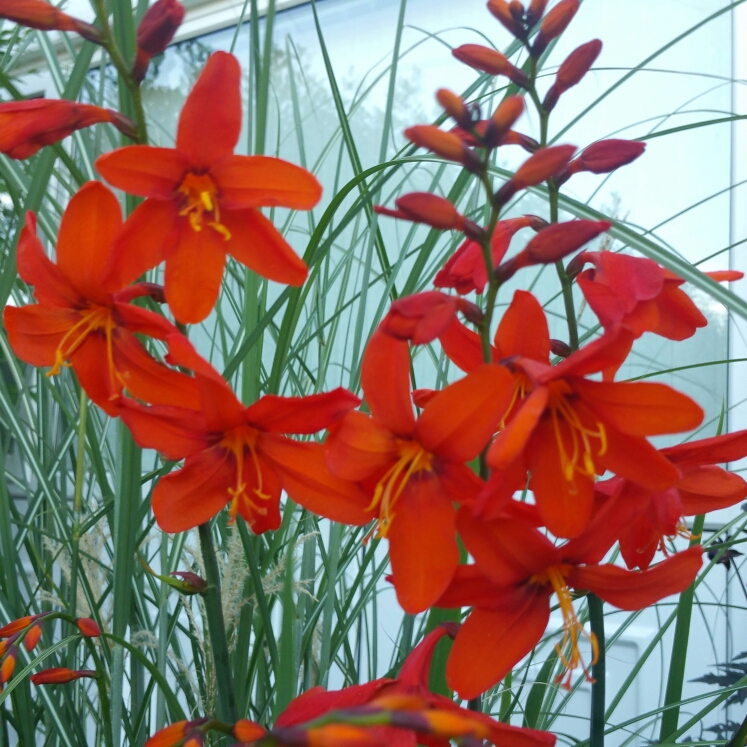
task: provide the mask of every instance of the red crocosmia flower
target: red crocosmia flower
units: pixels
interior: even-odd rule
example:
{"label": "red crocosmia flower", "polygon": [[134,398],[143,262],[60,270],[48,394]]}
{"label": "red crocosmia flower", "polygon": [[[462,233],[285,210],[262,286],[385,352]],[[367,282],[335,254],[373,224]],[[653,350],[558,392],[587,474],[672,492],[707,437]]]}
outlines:
{"label": "red crocosmia flower", "polygon": [[170,725],[160,730],[146,741],[145,747],[175,747],[183,742],[189,733],[207,722],[207,718],[203,718],[191,721],[183,720]]}
{"label": "red crocosmia flower", "polygon": [[577,645],[581,637],[587,638],[592,645],[592,659],[597,651],[595,637],[585,631],[574,610],[570,589],[591,591],[620,609],[637,610],[650,605],[668,595],[681,592],[691,584],[701,564],[701,547],[693,547],[670,558],[647,571],[632,572],[610,564],[598,565],[614,541],[617,527],[638,508],[618,500],[599,511],[583,534],[558,548],[541,532],[519,521],[503,518],[489,522],[474,519],[469,510],[461,509],[458,518],[459,533],[476,563],[472,566],[460,566],[448,588],[436,604],[445,608],[473,606],[473,610],[458,632],[447,663],[447,683],[463,698],[473,698],[502,679],[510,669],[532,650],[546,630],[550,614],[550,597],[557,596],[564,622],[563,638],[557,649],[568,670],[584,665]]}
{"label": "red crocosmia flower", "polygon": [[[606,329],[620,325],[627,326],[638,338],[645,330],[673,340],[682,340],[691,337],[698,328],[706,326],[707,320],[684,291],[680,287],[685,281],[656,264],[653,260],[610,252],[583,252],[574,261],[575,268],[580,268],[587,262],[593,263],[594,268],[585,270],[575,278],[588,303]],[[735,280],[742,278],[742,273],[734,271],[704,273],[718,281]]]}
{"label": "red crocosmia flower", "polygon": [[[490,447],[486,460],[491,468],[510,470],[518,459],[532,475],[530,485],[545,525],[556,536],[569,538],[580,534],[588,522],[593,503],[595,476],[609,470],[654,490],[665,490],[677,481],[678,470],[646,440],[647,436],[686,431],[698,426],[703,418],[703,410],[690,398],[663,384],[598,382],[584,378],[589,374],[607,369],[629,349],[630,335],[621,329],[596,340],[555,366],[549,366],[522,356],[509,365],[514,375],[516,398],[503,428]],[[524,334],[532,337],[532,330],[525,328]]]}
{"label": "red crocosmia flower", "polygon": [[57,668],[50,668],[31,675],[31,681],[36,685],[66,684],[75,680],[83,678],[97,678],[97,672],[93,670],[73,670],[66,668],[59,667]]}
{"label": "red crocosmia flower", "polygon": [[414,344],[426,344],[432,341],[457,319],[456,312],[460,311],[473,323],[479,324],[482,319],[482,311],[478,306],[463,299],[449,296],[437,291],[424,291],[424,292],[405,297],[393,302],[388,313],[381,324],[381,329],[388,334],[400,340],[409,340]]}
{"label": "red crocosmia flower", "polygon": [[112,416],[118,415],[114,399],[125,389],[139,399],[159,404],[180,403],[187,407],[197,407],[197,389],[192,379],[157,362],[149,355],[135,333],[163,340],[177,329],[160,315],[128,303],[135,297],[151,294],[147,284],[104,288],[106,279],[119,260],[119,255],[113,253],[114,241],[122,225],[119,203],[113,194],[100,182],[89,182],[71,199],[60,224],[55,265],[48,259],[36,234],[36,218],[28,212],[17,250],[18,270],[22,279],[33,286],[37,304],[19,308],[7,306],[3,318],[11,347],[22,360],[36,366],[52,366],[49,376],[59,373],[63,366],[71,366],[91,400]]}
{"label": "red crocosmia flower", "polygon": [[5,18],[24,26],[46,31],[50,30],[69,31],[76,32],[93,43],[101,43],[102,39],[100,31],[94,26],[64,13],[53,5],[43,0],[0,0],[0,17]]}
{"label": "red crocosmia flower", "polygon": [[280,397],[269,394],[246,408],[236,397],[220,374],[199,356],[184,336],[172,335],[169,339],[169,362],[194,371],[199,397],[199,411],[170,406],[145,407],[129,400],[120,401],[121,415],[139,445],[160,450],[169,460],[187,458],[182,469],[161,479],[153,491],[152,506],[158,525],[166,532],[185,531],[207,521],[228,504],[230,521],[240,514],[257,534],[280,525],[279,501],[282,488],[292,499],[306,506],[309,502],[324,505],[332,519],[362,525],[370,518],[364,511],[366,500],[360,488],[331,476],[326,468],[321,443],[291,441],[284,433],[312,434],[326,427],[361,401],[345,389],[304,397]]}
{"label": "red crocosmia flower", "polygon": [[276,727],[283,729],[295,727],[331,712],[346,709],[360,709],[367,706],[395,711],[393,722],[398,728],[380,726],[370,729],[370,733],[382,744],[400,747],[413,747],[417,744],[426,744],[435,747],[446,747],[449,737],[473,734],[502,747],[552,747],[555,737],[545,732],[515,727],[495,721],[485,714],[472,712],[462,709],[450,699],[430,692],[428,684],[431,661],[436,646],[446,633],[453,637],[459,627],[455,624],[440,626],[427,634],[406,659],[397,679],[381,678],[365,684],[348,687],[340,691],[326,691],[319,687],[313,688],[295,699],[277,719]]}
{"label": "red crocosmia flower", "polygon": [[26,101],[15,101],[0,104],[0,152],[14,159],[26,159],[39,151],[42,147],[58,142],[78,130],[100,123],[111,123],[124,134],[129,137],[136,137],[136,130],[132,121],[115,111],[88,104],[83,104],[65,100],[43,99],[35,99]]}
{"label": "red crocosmia flower", "polygon": [[394,584],[401,607],[413,614],[429,607],[449,582],[458,562],[453,502],[465,502],[478,491],[482,483],[464,463],[476,457],[487,444],[510,400],[513,382],[505,369],[492,365],[482,366],[433,397],[424,407],[418,420],[413,414],[410,386],[410,361],[408,345],[378,330],[370,340],[362,361],[361,384],[372,417],[353,411],[332,426],[325,447],[328,468],[338,477],[363,483],[371,497],[366,516],[377,521],[377,535],[388,538]]}
{"label": "red crocosmia flower", "polygon": [[747,456],[747,430],[729,434],[685,443],[660,451],[680,471],[681,477],[672,488],[665,491],[651,491],[618,477],[597,484],[596,489],[606,497],[622,490],[627,496],[633,493],[640,494],[645,506],[638,516],[620,527],[619,541],[622,555],[627,567],[644,569],[649,566],[657,549],[668,553],[664,539],[681,535],[691,538],[682,517],[702,514],[734,505],[747,497],[747,482],[739,475],[727,471],[716,464],[734,461]]}
{"label": "red crocosmia flower", "polygon": [[[438,288],[454,288],[459,294],[464,295],[473,292],[482,293],[488,280],[487,272],[480,244],[472,239],[467,239],[458,248],[434,277],[434,286]],[[493,268],[498,266],[508,250],[511,239],[515,233],[526,227],[532,227],[535,231],[540,229],[545,222],[535,216],[528,215],[522,217],[504,220],[497,223],[490,242]]]}
{"label": "red crocosmia flower", "polygon": [[241,130],[240,66],[233,54],[214,52],[185,102],[179,119],[175,148],[162,148],[140,145],[118,149],[100,157],[95,165],[107,181],[126,192],[148,198],[131,214],[117,247],[123,256],[114,282],[126,284],[166,259],[165,290],[168,303],[179,323],[194,323],[203,320],[213,308],[219,293],[227,253],[257,273],[272,280],[297,286],[305,281],[308,268],[258,208],[278,206],[294,209],[311,209],[321,197],[321,188],[314,176],[299,167],[273,157],[233,155]]}

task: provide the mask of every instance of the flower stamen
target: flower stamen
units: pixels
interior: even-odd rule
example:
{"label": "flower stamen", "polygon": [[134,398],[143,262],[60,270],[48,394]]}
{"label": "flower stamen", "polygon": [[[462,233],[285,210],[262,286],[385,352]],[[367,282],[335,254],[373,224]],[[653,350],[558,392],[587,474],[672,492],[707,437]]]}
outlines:
{"label": "flower stamen", "polygon": [[193,230],[197,232],[202,230],[205,213],[212,213],[214,219],[206,221],[208,226],[220,234],[226,242],[231,239],[231,233],[226,226],[221,223],[217,195],[217,189],[212,179],[206,174],[199,175],[189,171],[176,191],[185,198],[178,215],[187,217]]}
{"label": "flower stamen", "polygon": [[262,500],[270,500],[271,496],[263,491],[263,478],[260,463],[255,449],[256,433],[247,433],[245,428],[239,428],[225,437],[220,445],[233,455],[236,463],[236,480],[234,488],[228,488],[230,499],[228,524],[231,525],[235,522],[241,502],[259,515],[263,516],[267,514],[267,508],[254,501],[247,492],[247,484],[244,480],[244,459],[245,449],[249,450],[256,475],[256,487],[252,488],[251,493]]}

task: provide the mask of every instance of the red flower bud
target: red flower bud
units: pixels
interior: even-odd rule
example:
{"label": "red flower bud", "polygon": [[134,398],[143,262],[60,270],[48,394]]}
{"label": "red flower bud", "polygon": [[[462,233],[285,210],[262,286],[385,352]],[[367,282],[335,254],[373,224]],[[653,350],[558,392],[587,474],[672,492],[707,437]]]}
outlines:
{"label": "red flower bud", "polygon": [[524,111],[524,101],[522,97],[518,96],[509,96],[500,103],[488,122],[485,132],[485,142],[488,147],[493,147],[500,142]]}
{"label": "red flower bud", "polygon": [[509,10],[511,14],[516,21],[520,23],[524,20],[524,8],[520,0],[510,0],[509,5]]}
{"label": "red flower bud", "polygon": [[559,69],[554,83],[548,91],[542,106],[548,111],[552,110],[557,102],[558,98],[569,89],[579,83],[591,67],[601,51],[602,43],[599,39],[595,39],[579,47],[571,53],[561,65]]}
{"label": "red flower bud", "polygon": [[526,12],[526,18],[527,22],[530,27],[536,24],[539,19],[541,18],[544,13],[548,0],[532,0]]}
{"label": "red flower bud", "polygon": [[24,645],[27,651],[30,652],[37,646],[42,634],[42,626],[38,622],[29,629],[24,638]]}
{"label": "red flower bud", "polygon": [[416,125],[405,130],[404,134],[413,144],[427,149],[443,158],[460,163],[471,171],[479,171],[483,168],[479,157],[465,145],[460,138],[452,133],[443,131],[432,125]]}
{"label": "red flower bud", "polygon": [[554,339],[550,339],[550,349],[553,354],[557,356],[565,358],[571,354],[572,350],[568,344],[560,340]]}
{"label": "red flower bud", "polygon": [[453,56],[473,68],[492,75],[503,75],[520,87],[527,88],[529,81],[527,75],[519,68],[510,63],[504,55],[490,48],[475,44],[465,44],[452,50]]}
{"label": "red flower bud", "polygon": [[262,726],[248,719],[243,719],[235,723],[232,731],[233,735],[239,742],[246,743],[252,742],[257,740],[264,736],[267,732]]}
{"label": "red flower bud", "polygon": [[436,97],[439,103],[450,117],[456,121],[459,126],[465,129],[470,129],[472,124],[472,118],[469,110],[465,102],[461,97],[447,89],[439,89],[436,93]]}
{"label": "red flower bud", "polygon": [[610,228],[612,224],[608,221],[574,220],[567,222],[553,224],[542,230],[534,237],[528,243],[521,253],[526,255],[530,264],[546,264],[553,263],[582,247],[582,246]]}
{"label": "red flower bud", "polygon": [[572,172],[587,171],[597,174],[608,173],[637,159],[644,151],[646,146],[644,142],[616,139],[609,139],[596,142],[586,148],[571,166]]}
{"label": "red flower bud", "polygon": [[43,0],[0,0],[0,17],[5,18],[27,27],[44,30],[72,31],[95,43],[101,43],[102,39],[100,31],[95,26],[65,14],[53,5]]}
{"label": "red flower bud", "polygon": [[539,57],[545,50],[548,44],[563,33],[575,15],[580,6],[579,0],[561,0],[558,4],[548,12],[544,18],[540,27],[540,30],[535,39],[531,52],[534,57]]}
{"label": "red flower bud", "polygon": [[5,684],[11,677],[15,668],[16,661],[18,653],[18,649],[17,646],[13,645],[8,650],[0,665],[0,684]]}
{"label": "red flower bud", "polygon": [[576,146],[568,145],[561,145],[541,149],[537,151],[526,161],[520,167],[511,179],[502,186],[496,194],[496,199],[499,204],[503,204],[518,190],[539,184],[551,178],[565,168],[576,150]]}
{"label": "red flower bud", "polygon": [[511,11],[509,4],[504,0],[488,0],[488,9],[499,22],[515,37],[523,40],[526,39],[526,31],[521,23],[517,22]]}
{"label": "red flower bud", "polygon": [[176,0],[157,0],[145,13],[138,27],[137,34],[137,47],[135,60],[132,69],[133,78],[139,83],[144,78],[150,59],[163,52],[172,40],[184,17],[184,7]]}
{"label": "red flower bud", "polygon": [[100,637],[101,631],[97,623],[91,618],[76,618],[76,624],[80,631],[85,637],[90,638]]}
{"label": "red flower bud", "polygon": [[17,101],[0,104],[0,151],[13,159],[24,159],[34,154],[44,146],[60,141],[77,130],[99,123],[112,123],[126,136],[134,137],[135,131],[134,124],[127,118],[117,112],[92,105],[63,100],[34,99],[26,101]]}
{"label": "red flower bud", "polygon": [[207,590],[208,586],[207,581],[195,573],[187,571],[173,571],[170,575],[179,578],[179,586],[174,587],[183,593],[188,595],[193,594],[202,594]]}
{"label": "red flower bud", "polygon": [[38,615],[25,616],[16,620],[12,621],[0,629],[0,639],[7,638],[31,625],[34,621],[45,616],[48,613],[36,614]]}
{"label": "red flower bud", "polygon": [[396,200],[397,211],[380,206],[374,206],[374,210],[379,214],[425,224],[441,230],[455,229],[464,232],[467,236],[480,241],[484,233],[482,228],[459,213],[449,201],[431,193],[409,193]]}
{"label": "red flower bud", "polygon": [[97,678],[97,671],[89,670],[71,670],[67,668],[57,667],[59,668],[50,668],[32,675],[30,679],[37,686],[42,685],[65,684],[78,679],[85,678]]}
{"label": "red flower bud", "polygon": [[389,311],[382,322],[381,327],[386,334],[401,340],[409,340],[416,345],[429,343],[443,333],[456,319],[457,303],[458,299],[437,291],[427,291],[401,298],[393,302]]}

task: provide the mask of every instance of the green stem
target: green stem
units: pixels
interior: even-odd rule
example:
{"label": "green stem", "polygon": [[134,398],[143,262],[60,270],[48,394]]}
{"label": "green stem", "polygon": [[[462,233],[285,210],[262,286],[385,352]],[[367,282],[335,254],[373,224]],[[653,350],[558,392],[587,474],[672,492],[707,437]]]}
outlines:
{"label": "green stem", "polygon": [[113,747],[111,721],[111,713],[104,667],[96,649],[96,644],[91,638],[85,638],[98,675],[96,679],[99,695],[100,707],[100,711],[103,721],[103,730],[105,743],[106,747]]}
{"label": "green stem", "polygon": [[201,549],[205,568],[208,589],[204,594],[210,644],[212,650],[218,698],[217,713],[219,718],[232,723],[238,720],[238,716],[223,615],[218,564],[210,523],[205,523],[198,526]]}
{"label": "green stem", "polygon": [[603,601],[593,593],[587,596],[591,631],[597,640],[598,654],[596,661],[592,666],[592,677],[590,739],[589,743],[590,747],[604,747],[605,718],[606,656],[603,605]]}

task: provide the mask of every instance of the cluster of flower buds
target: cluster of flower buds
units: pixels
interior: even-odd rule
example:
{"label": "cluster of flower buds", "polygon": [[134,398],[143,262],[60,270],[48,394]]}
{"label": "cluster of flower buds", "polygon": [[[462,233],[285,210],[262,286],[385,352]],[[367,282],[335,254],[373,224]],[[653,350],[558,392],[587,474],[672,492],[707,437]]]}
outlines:
{"label": "cluster of flower buds", "polygon": [[[101,123],[113,124],[125,137],[135,140],[138,136],[136,125],[131,119],[112,109],[65,100],[34,99],[0,103],[0,152],[14,159],[26,159],[44,147],[60,141],[77,131]],[[184,7],[176,0],[157,0],[145,13],[137,31],[137,48],[130,75],[137,84],[144,78],[151,58],[163,52],[172,39],[184,16]],[[5,18],[27,27],[47,31],[55,30],[76,32],[92,43],[106,46],[108,40],[96,26],[66,14],[45,0],[0,0],[0,18]]]}
{"label": "cluster of flower buds", "polygon": [[[100,626],[91,618],[73,618],[63,613],[50,612],[26,616],[14,620],[0,628],[0,691],[11,678],[15,669],[21,643],[27,652],[33,651],[39,642],[42,634],[42,626],[50,621],[59,619],[75,625],[84,638],[95,638],[101,635]],[[96,677],[98,673],[87,670],[74,671],[62,668],[51,668],[32,675],[32,681],[36,684],[47,684],[64,683],[84,677]]]}

